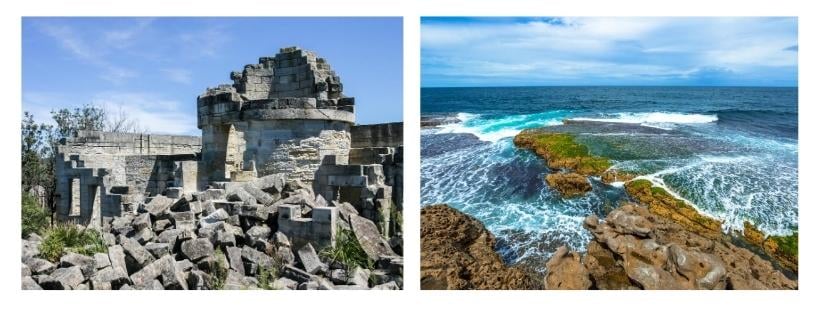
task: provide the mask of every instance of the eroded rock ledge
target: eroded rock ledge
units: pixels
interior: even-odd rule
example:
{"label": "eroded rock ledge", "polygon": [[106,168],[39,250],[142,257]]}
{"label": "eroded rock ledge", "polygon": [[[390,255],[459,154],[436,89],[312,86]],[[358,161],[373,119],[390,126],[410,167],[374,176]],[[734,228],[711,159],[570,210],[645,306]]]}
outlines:
{"label": "eroded rock ledge", "polygon": [[482,223],[476,219],[446,205],[434,205],[425,207],[421,211],[421,289],[535,289],[540,287],[519,268],[506,266],[498,254],[494,251],[495,237],[485,229]]}
{"label": "eroded rock ledge", "polygon": [[545,283],[546,289],[797,289],[797,283],[787,277],[768,262],[752,252],[726,241],[713,239],[691,231],[676,222],[652,213],[645,207],[627,203],[609,213],[603,221],[592,215],[585,219],[584,226],[593,233],[594,239],[589,242],[587,255],[581,257],[561,247],[548,262]]}

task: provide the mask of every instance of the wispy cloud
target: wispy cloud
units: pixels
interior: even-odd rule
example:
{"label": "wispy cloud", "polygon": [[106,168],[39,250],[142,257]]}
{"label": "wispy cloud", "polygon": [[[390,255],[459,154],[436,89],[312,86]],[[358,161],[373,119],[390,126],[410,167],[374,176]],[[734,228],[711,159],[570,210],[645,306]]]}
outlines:
{"label": "wispy cloud", "polygon": [[213,25],[198,31],[181,33],[178,37],[181,48],[191,55],[195,55],[213,57],[219,55],[219,53],[230,41],[230,37],[222,26]]}
{"label": "wispy cloud", "polygon": [[160,70],[166,78],[170,81],[183,84],[191,84],[192,80],[192,75],[191,71],[186,69],[180,68],[166,68]]}
{"label": "wispy cloud", "polygon": [[119,85],[139,76],[137,70],[118,65],[108,59],[111,53],[119,49],[124,49],[130,46],[135,38],[151,24],[152,19],[137,19],[133,26],[121,29],[110,29],[96,34],[82,33],[73,27],[57,22],[43,22],[39,23],[40,28],[43,33],[54,40],[72,56],[85,63],[94,66],[99,70],[98,75],[103,80]]}
{"label": "wispy cloud", "polygon": [[198,135],[199,131],[196,126],[196,116],[192,116],[184,111],[181,103],[155,94],[147,93],[112,92],[104,92],[96,95],[92,98],[93,104],[103,106],[109,111],[114,112],[120,110],[124,112],[126,116],[135,120],[149,132],[160,134],[177,134]]}
{"label": "wispy cloud", "polygon": [[179,101],[166,98],[157,94],[141,92],[101,92],[80,100],[69,94],[30,92],[25,92],[23,96],[23,110],[33,113],[36,122],[41,123],[54,124],[51,118],[51,111],[64,108],[70,109],[84,105],[89,104],[105,108],[108,113],[115,114],[121,112],[133,120],[137,121],[142,128],[150,133],[167,134],[199,135],[200,131],[196,128],[196,115],[192,116]]}
{"label": "wispy cloud", "polygon": [[127,48],[133,45],[137,37],[139,36],[149,28],[155,20],[155,18],[137,18],[132,26],[120,29],[113,29],[105,31],[102,35],[102,37],[107,46],[113,47],[119,49]]}
{"label": "wispy cloud", "polygon": [[796,48],[796,18],[721,18],[575,17],[554,19],[532,18],[501,19],[485,18],[470,19],[424,18],[422,24],[422,72],[424,85],[517,84],[549,84],[553,83],[592,84],[624,84],[660,82],[684,83],[694,78],[693,73],[720,71],[722,78],[740,77],[750,72],[761,73],[767,71],[790,73],[797,67]]}

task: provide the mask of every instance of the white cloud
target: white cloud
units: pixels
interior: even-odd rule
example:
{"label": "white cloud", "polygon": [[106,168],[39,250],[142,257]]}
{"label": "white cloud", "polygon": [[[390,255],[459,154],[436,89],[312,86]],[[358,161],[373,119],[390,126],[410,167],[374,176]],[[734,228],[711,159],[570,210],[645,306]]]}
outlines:
{"label": "white cloud", "polygon": [[103,92],[78,100],[73,96],[65,94],[49,93],[25,92],[23,96],[23,111],[28,111],[34,114],[35,122],[53,124],[50,112],[55,109],[80,107],[86,104],[91,104],[104,107],[108,112],[115,114],[121,111],[130,118],[137,121],[141,127],[149,133],[164,134],[200,135],[200,132],[196,126],[197,119],[195,111],[186,111],[184,105],[175,100],[168,99],[156,94],[136,92]]}
{"label": "white cloud", "polygon": [[[104,33],[103,37],[105,44],[94,44],[95,40],[88,40],[84,38],[72,27],[65,25],[46,23],[41,23],[40,27],[43,33],[55,40],[62,48],[69,52],[72,56],[85,63],[94,66],[99,70],[98,75],[101,79],[105,80],[117,85],[123,84],[129,80],[139,76],[138,71],[114,64],[106,59],[108,53],[116,46],[117,42],[109,42],[107,35],[115,34],[117,31],[111,31]],[[124,32],[119,34],[116,40],[127,40],[135,34],[135,30],[131,30],[127,36]]]}
{"label": "white cloud", "polygon": [[122,110],[131,118],[138,121],[140,125],[150,133],[161,134],[177,134],[198,135],[199,131],[196,126],[196,122],[197,118],[194,111],[193,113],[182,110],[182,105],[178,101],[166,99],[153,94],[143,93],[132,93],[106,92],[95,95],[91,101],[96,105],[104,106],[108,110],[113,112]]}
{"label": "white cloud", "polygon": [[137,37],[150,27],[153,22],[154,22],[155,18],[138,18],[133,26],[121,29],[114,29],[106,31],[102,34],[102,37],[107,46],[122,49],[132,46]]}
{"label": "white cloud", "polygon": [[180,68],[166,68],[161,70],[161,71],[169,81],[184,84],[191,84],[192,80],[192,75],[191,71],[186,69]]}
{"label": "white cloud", "polygon": [[483,22],[437,22],[433,20],[422,24],[421,41],[425,75],[437,75],[450,77],[469,76],[508,77],[512,79],[542,78],[623,77],[677,76],[685,79],[686,73],[699,68],[723,68],[733,72],[742,72],[751,68],[793,67],[797,65],[796,52],[785,49],[797,43],[796,24],[793,18],[742,18],[590,17],[561,18],[562,23],[540,20],[509,23]]}
{"label": "white cloud", "polygon": [[212,57],[217,56],[220,51],[224,48],[226,44],[230,42],[230,36],[224,31],[222,27],[213,26],[200,30],[202,31],[181,33],[179,37],[180,48],[186,49],[189,55],[198,55]]}

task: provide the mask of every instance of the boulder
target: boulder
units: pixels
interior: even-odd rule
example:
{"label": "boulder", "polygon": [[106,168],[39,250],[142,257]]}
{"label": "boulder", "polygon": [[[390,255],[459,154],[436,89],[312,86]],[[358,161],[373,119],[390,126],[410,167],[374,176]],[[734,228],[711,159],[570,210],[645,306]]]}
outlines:
{"label": "boulder", "polygon": [[258,274],[260,269],[265,268],[270,268],[274,267],[275,263],[274,259],[264,253],[252,248],[248,246],[244,246],[241,251],[241,255],[243,262],[245,266],[245,274],[250,275],[254,275]]}
{"label": "boulder", "polygon": [[128,276],[124,271],[111,267],[107,267],[96,272],[94,276],[91,277],[90,281],[91,289],[98,290],[107,290],[118,289],[131,282]]}
{"label": "boulder", "polygon": [[226,250],[227,254],[227,258],[230,269],[236,271],[241,274],[245,276],[244,263],[242,257],[242,249],[235,247],[227,247]]}
{"label": "boulder", "polygon": [[64,268],[78,266],[82,271],[85,278],[92,276],[96,270],[96,265],[93,257],[83,255],[71,252],[69,252],[60,258],[59,267]]}
{"label": "boulder", "polygon": [[175,229],[167,229],[159,234],[156,239],[156,242],[160,243],[164,243],[173,249],[175,247],[180,234],[184,231],[183,230]]}
{"label": "boulder", "polygon": [[107,253],[95,253],[93,257],[94,259],[95,265],[95,269],[98,270],[111,266],[111,263],[109,257]]}
{"label": "boulder", "polygon": [[291,265],[295,264],[296,259],[290,247],[283,246],[279,246],[276,251],[276,254],[281,263],[286,264],[291,264]]}
{"label": "boulder", "polygon": [[25,263],[21,263],[21,276],[23,277],[30,276],[32,275],[31,270]]}
{"label": "boulder", "polygon": [[46,260],[38,258],[28,258],[22,262],[29,267],[33,275],[49,274],[56,269],[56,265]]}
{"label": "boulder", "polygon": [[390,282],[378,285],[373,287],[372,290],[398,290],[400,289],[398,285],[397,285],[395,281],[392,281]]}
{"label": "boulder", "polygon": [[212,276],[200,270],[193,270],[186,275],[186,280],[188,289],[193,290],[209,290],[212,286],[210,282]]}
{"label": "boulder", "polygon": [[257,280],[251,277],[247,277],[233,270],[229,270],[228,275],[224,283],[223,289],[230,290],[238,290],[257,289]]}
{"label": "boulder", "polygon": [[156,219],[160,219],[169,217],[170,207],[174,204],[175,200],[162,195],[154,197],[141,209],[149,214]]}
{"label": "boulder", "polygon": [[39,247],[40,243],[39,241],[35,241],[27,240],[23,239],[25,240],[22,240],[22,259],[24,260],[30,258],[36,257],[40,255]]}
{"label": "boulder", "polygon": [[369,286],[369,282],[371,271],[367,269],[364,269],[360,267],[356,267],[352,272],[352,274],[350,274],[350,278],[348,282],[349,284],[367,287]]}
{"label": "boulder", "polygon": [[284,190],[286,182],[286,174],[273,174],[257,178],[256,180],[249,182],[253,186],[264,191],[269,194],[280,194]]}
{"label": "boulder", "polygon": [[194,213],[190,211],[183,211],[181,212],[175,212],[171,213],[171,219],[172,219],[176,229],[185,230],[196,230],[195,218]]}
{"label": "boulder", "polygon": [[128,268],[128,272],[138,271],[155,260],[155,258],[136,240],[132,238],[121,237],[120,238],[120,245],[123,249],[126,256],[126,263]]}
{"label": "boulder", "polygon": [[357,215],[351,215],[351,227],[356,238],[362,248],[371,260],[376,261],[386,257],[397,257],[398,255],[393,252],[388,243],[379,232],[377,226],[371,221]]}
{"label": "boulder", "polygon": [[171,246],[167,243],[156,243],[152,242],[145,245],[145,249],[149,251],[152,256],[158,259],[162,257],[171,253]]}
{"label": "boulder", "polygon": [[197,238],[199,239],[185,240],[181,245],[181,253],[187,258],[195,262],[201,259],[214,254],[214,250],[213,246],[210,241],[206,238]]}
{"label": "boulder", "polygon": [[185,279],[185,275],[183,271],[179,270],[172,255],[166,255],[155,262],[159,267],[162,282],[164,289],[177,289],[188,290],[188,284]]}
{"label": "boulder", "polygon": [[241,202],[247,205],[253,205],[257,204],[257,200],[249,193],[244,189],[240,187],[230,189],[226,197],[228,201]]}
{"label": "boulder", "polygon": [[252,227],[246,231],[245,236],[245,241],[247,245],[258,247],[264,246],[268,241],[271,235],[271,229],[266,225],[258,225]]}
{"label": "boulder", "polygon": [[267,220],[271,212],[272,206],[267,206],[260,204],[254,205],[241,205],[239,215],[247,218],[251,218],[256,220],[263,221]]}
{"label": "boulder", "polygon": [[546,180],[549,186],[559,191],[563,197],[570,197],[579,196],[584,194],[592,189],[592,187],[586,176],[576,173],[554,173],[547,175]]}
{"label": "boulder", "polygon": [[272,283],[272,288],[276,290],[296,290],[299,284],[295,281],[285,277],[281,277],[277,279]]}
{"label": "boulder", "polygon": [[112,269],[121,271],[123,274],[127,275],[128,271],[125,253],[123,248],[119,245],[115,245],[108,248],[108,257],[111,262]]}
{"label": "boulder", "polygon": [[297,251],[299,259],[303,266],[306,272],[313,274],[318,274],[326,270],[326,265],[322,263],[313,247],[309,242]]}
{"label": "boulder", "polygon": [[147,228],[151,229],[152,227],[150,216],[150,215],[146,213],[142,213],[142,214],[137,215],[133,220],[131,224],[133,229],[137,231],[139,231]]}
{"label": "boulder", "polygon": [[230,215],[225,210],[220,208],[216,210],[212,213],[208,215],[200,220],[201,226],[206,226],[214,224],[218,222],[227,221],[230,217]]}
{"label": "boulder", "polygon": [[21,285],[21,289],[24,290],[43,290],[43,288],[30,276],[24,276],[22,279]]}
{"label": "boulder", "polygon": [[145,244],[149,242],[154,240],[155,236],[154,232],[153,232],[152,228],[148,227],[150,228],[143,228],[142,230],[136,231],[132,237],[132,238],[136,239],[139,243],[144,245]]}
{"label": "boulder", "polygon": [[39,282],[43,289],[50,290],[69,290],[79,286],[85,279],[81,269],[77,266],[59,268],[55,270],[47,277]]}
{"label": "boulder", "polygon": [[546,264],[546,273],[544,283],[546,289],[581,290],[591,289],[592,284],[587,269],[581,262],[581,256],[576,252],[570,252],[566,246],[562,246],[556,251]]}

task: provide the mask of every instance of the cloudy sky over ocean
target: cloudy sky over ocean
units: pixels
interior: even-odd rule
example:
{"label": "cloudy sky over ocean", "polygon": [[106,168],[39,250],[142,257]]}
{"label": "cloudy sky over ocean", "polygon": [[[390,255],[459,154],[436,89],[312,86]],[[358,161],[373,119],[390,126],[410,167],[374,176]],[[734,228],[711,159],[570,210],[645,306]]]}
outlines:
{"label": "cloudy sky over ocean", "polygon": [[422,19],[422,87],[456,86],[527,86],[550,85],[642,85],[797,86],[797,18],[760,17],[718,18],[654,17],[480,18],[431,17]]}

